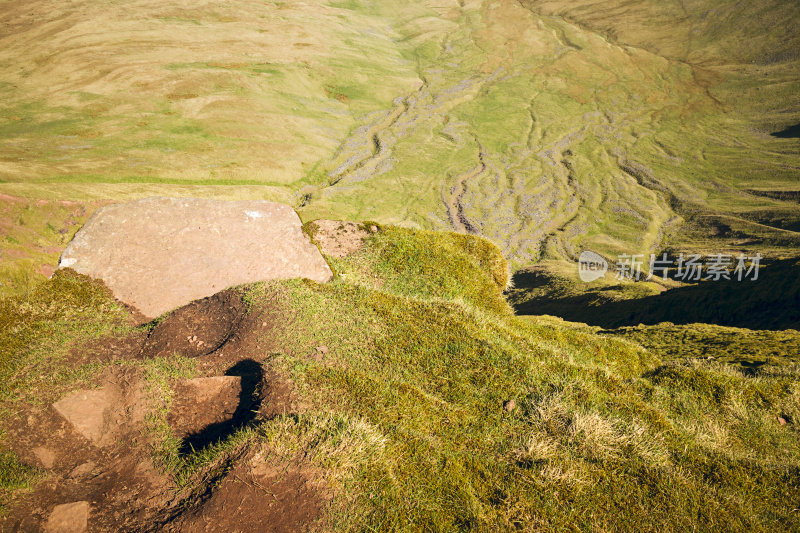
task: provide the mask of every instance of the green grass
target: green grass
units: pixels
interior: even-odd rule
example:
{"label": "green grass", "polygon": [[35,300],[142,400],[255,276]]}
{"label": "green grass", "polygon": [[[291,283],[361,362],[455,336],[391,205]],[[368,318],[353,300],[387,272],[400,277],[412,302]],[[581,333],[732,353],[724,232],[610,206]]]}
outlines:
{"label": "green grass", "polygon": [[641,344],[664,360],[708,359],[758,368],[763,365],[793,363],[797,363],[800,350],[800,333],[796,330],[769,331],[727,327],[705,324],[676,325],[669,323],[662,323],[655,326],[643,326],[620,328],[612,333]]}
{"label": "green grass", "polygon": [[173,353],[171,357],[161,357],[139,361],[121,360],[117,364],[139,369],[142,373],[149,409],[145,418],[145,429],[153,457],[157,465],[165,471],[172,473],[179,485],[183,485],[196,468],[192,468],[200,461],[193,455],[185,456],[180,453],[181,441],[175,435],[167,420],[173,397],[173,386],[178,380],[195,378],[198,374],[196,361]]}
{"label": "green grass", "polygon": [[[440,233],[417,231],[394,227],[385,227],[368,240],[367,245],[355,255],[343,260],[331,259],[332,265],[340,277],[358,283],[368,282],[370,288],[377,288],[403,295],[428,299],[463,300],[473,305],[500,313],[508,313],[509,309],[499,291],[505,288],[508,280],[508,268],[505,260],[495,247],[488,241],[454,233]],[[307,225],[313,238],[315,227],[313,222]],[[446,265],[441,262],[448,257]]]}
{"label": "green grass", "polygon": [[125,312],[102,284],[68,271],[58,271],[51,280],[36,286],[27,296],[0,299],[0,323],[3,329],[0,338],[0,399],[12,402],[21,401],[41,403],[49,401],[84,372],[80,367],[63,366],[68,350],[101,335],[125,332]]}
{"label": "green grass", "polygon": [[[368,220],[434,230],[453,230],[447,207],[459,179],[482,161],[488,168],[469,180],[460,199],[464,215],[479,234],[497,244],[514,271],[543,260],[572,260],[587,247],[610,258],[619,253],[648,253],[666,248],[705,252],[733,248],[778,257],[800,251],[800,208],[796,203],[747,192],[756,189],[777,192],[797,189],[797,141],[768,135],[798,121],[796,38],[789,28],[799,15],[796,7],[773,2],[739,12],[705,1],[686,9],[639,0],[598,9],[593,3],[550,1],[475,3],[451,10],[410,1],[379,5],[361,2],[334,2],[310,8],[279,3],[254,4],[243,10],[194,8],[178,19],[167,5],[143,31],[174,32],[175,39],[227,36],[224,58],[213,49],[164,54],[142,61],[143,75],[123,85],[72,87],[58,99],[48,99],[33,89],[40,71],[31,67],[27,78],[0,86],[6,104],[0,124],[0,153],[9,163],[0,191],[34,197],[118,200],[157,194],[262,198],[266,196],[299,206],[304,221],[319,218]],[[138,52],[113,39],[106,45],[121,57]],[[283,29],[291,34],[285,41],[262,43]],[[754,40],[743,19],[765,29]],[[318,35],[292,32],[299,27],[316,27]],[[54,43],[43,38],[40,56]]]}
{"label": "green grass", "polygon": [[[799,484],[797,432],[777,424],[776,416],[796,417],[798,408],[797,369],[789,365],[753,378],[717,362],[663,362],[637,345],[562,326],[532,322],[501,313],[458,295],[445,299],[416,284],[414,269],[394,269],[394,280],[362,267],[365,257],[386,247],[374,236],[362,253],[335,263],[340,277],[326,286],[301,281],[259,285],[249,292],[254,306],[263,298],[290,308],[292,318],[279,341],[285,349],[280,360],[305,396],[313,400],[312,419],[336,415],[363,422],[374,445],[368,457],[353,461],[348,474],[333,478],[348,495],[347,506],[332,513],[340,530],[511,530],[517,524],[539,530],[606,529],[672,531],[686,528],[740,530],[763,530],[795,522],[790,496]],[[265,423],[265,431],[289,431],[274,444],[313,456],[317,443],[301,421],[281,419]],[[425,275],[435,279],[453,271],[461,257],[443,254],[438,263],[426,262]],[[437,245],[419,233],[431,257],[450,248],[446,234]],[[322,364],[304,358],[319,343],[331,349]],[[398,234],[384,233],[382,239],[406,242],[416,233],[404,230]],[[509,415],[501,407],[507,399],[515,399],[520,407]]]}
{"label": "green grass", "polygon": [[7,499],[10,492],[28,489],[37,481],[42,478],[42,472],[35,468],[20,463],[16,455],[12,452],[0,450],[0,515],[4,514],[7,509]]}
{"label": "green grass", "polygon": [[[647,253],[668,246],[707,251],[734,246],[775,256],[798,249],[798,205],[745,194],[744,189],[768,181],[773,191],[795,188],[797,157],[792,142],[766,136],[779,112],[790,124],[800,109],[789,88],[797,85],[798,59],[790,53],[768,68],[751,67],[754,57],[791,50],[794,37],[784,39],[788,22],[799,16],[795,8],[777,4],[774,9],[752,8],[754,20],[773,21],[753,48],[741,38],[740,15],[723,6],[704,5],[724,19],[698,39],[691,27],[708,27],[714,17],[695,5],[687,18],[674,9],[642,1],[600,9],[593,5],[536,1],[469,6],[453,17],[455,25],[429,33],[441,46],[419,41],[406,54],[416,60],[425,90],[406,96],[407,111],[386,127],[381,116],[367,118],[326,164],[330,177],[301,209],[304,218],[370,219],[431,229],[451,229],[444,200],[456,178],[478,165],[478,152],[489,168],[471,179],[462,198],[464,214],[481,235],[498,244],[514,271],[542,259],[574,259],[587,248],[608,256],[624,253]],[[716,222],[708,217],[724,217],[734,229],[727,239],[712,239]],[[384,150],[369,157],[376,130]],[[732,57],[742,65],[735,73],[726,61]],[[641,170],[637,177],[624,170],[632,166]],[[756,86],[764,90],[764,98],[757,99]]]}
{"label": "green grass", "polygon": [[[135,29],[175,37],[156,59],[112,38],[103,52],[121,59],[81,91],[83,37],[66,32],[31,40],[36,45],[3,63],[0,192],[33,198],[78,199],[85,206],[5,202],[0,218],[0,401],[6,411],[22,401],[42,406],[72,388],[89,384],[102,365],[64,364],[71,350],[97,336],[128,331],[123,312],[100,286],[64,272],[46,282],[42,273],[99,202],[159,195],[273,199],[302,206],[301,217],[379,221],[386,225],[359,252],[342,260],[329,258],[337,277],[328,286],[294,280],[244,288],[252,308],[278,303],[284,319],[274,363],[290,375],[310,407],[300,414],[264,420],[197,454],[181,456],[166,421],[174,380],[195,375],[191,362],[180,357],[133,363],[146,376],[152,407],[147,428],[154,454],[179,485],[201,491],[241,448],[264,446],[283,461],[303,455],[322,471],[336,496],[327,511],[334,530],[499,530],[762,531],[800,528],[795,495],[800,491],[797,331],[758,331],[796,326],[789,315],[797,307],[796,256],[800,246],[800,207],[779,193],[798,190],[796,139],[778,139],[768,134],[799,122],[796,5],[774,1],[739,8],[704,0],[687,6],[643,0],[621,3],[541,1],[468,3],[443,7],[408,1],[380,4],[348,0],[322,6],[276,2],[187,9],[177,18],[167,2]],[[618,253],[759,251],[773,264],[760,285],[674,288],[674,284],[600,282],[590,287],[577,284],[572,260],[587,247],[613,259]],[[515,317],[503,294],[510,273],[537,262],[535,274],[506,293],[512,304],[531,313],[607,321],[607,330],[545,318]],[[0,457],[0,492],[28,488],[38,475],[5,451]],[[452,230],[447,204],[455,201],[483,239],[424,230]],[[109,37],[130,31],[92,11],[64,28],[109,23]],[[77,57],[77,64],[47,64],[54,50]],[[321,363],[305,356],[321,343],[331,350]],[[486,167],[463,184],[458,181],[481,164]],[[501,407],[510,398],[519,406],[510,414]]]}
{"label": "green grass", "polygon": [[[334,530],[422,531],[507,530],[525,527],[542,531],[593,530],[668,531],[689,530],[762,531],[800,527],[793,497],[800,485],[800,452],[795,425],[800,418],[799,366],[786,358],[767,358],[757,372],[669,350],[679,331],[669,325],[614,332],[635,342],[579,325],[514,316],[502,297],[507,269],[499,252],[484,239],[381,226],[358,253],[331,262],[338,275],[328,285],[302,280],[266,282],[242,288],[251,313],[266,308],[279,319],[271,340],[281,351],[260,355],[291,379],[305,409],[258,421],[212,447],[182,457],[165,421],[175,380],[195,375],[192,362],[181,357],[113,363],[141,367],[151,401],[146,440],[161,465],[189,493],[200,494],[245,450],[262,450],[270,461],[291,462],[302,456],[320,473],[333,497],[326,509],[326,523]],[[68,347],[119,326],[120,313],[103,290],[85,278],[64,273],[38,287],[29,297],[2,300],[7,327],[3,351],[19,355],[3,360],[4,383],[3,404],[31,398],[25,390],[47,391],[44,402],[103,370],[91,366],[65,372],[58,367]],[[739,350],[735,335],[760,333],[712,329],[695,335],[727,334],[734,342],[716,348],[718,354]],[[330,350],[321,362],[306,356],[323,343]],[[22,467],[10,458],[3,474],[13,480]],[[518,405],[509,413],[502,406],[510,399]],[[19,378],[20,364],[32,371]]]}

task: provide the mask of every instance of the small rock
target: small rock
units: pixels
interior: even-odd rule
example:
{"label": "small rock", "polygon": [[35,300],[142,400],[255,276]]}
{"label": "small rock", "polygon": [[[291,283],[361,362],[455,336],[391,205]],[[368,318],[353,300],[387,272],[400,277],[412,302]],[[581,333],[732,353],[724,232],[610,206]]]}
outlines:
{"label": "small rock", "polygon": [[44,531],[50,533],[81,533],[87,531],[88,524],[89,506],[88,501],[81,501],[66,504],[58,505],[53,509],[47,522],[44,527]]}
{"label": "small rock", "polygon": [[267,322],[262,322],[262,327],[267,327],[268,323],[267,325]]}
{"label": "small rock", "polygon": [[176,387],[174,400],[167,421],[179,437],[198,433],[210,425],[230,421],[238,408],[242,391],[242,376],[215,376],[217,377],[199,378],[182,381]]}
{"label": "small rock", "polygon": [[53,451],[44,447],[37,447],[32,450],[37,459],[38,459],[44,468],[49,469],[53,467],[55,463],[56,457]]}
{"label": "small rock", "polygon": [[516,401],[513,399],[506,401],[503,404],[503,408],[508,412],[512,412],[516,407]]}
{"label": "small rock", "polygon": [[106,433],[106,413],[116,400],[113,394],[105,388],[99,389],[78,391],[53,404],[54,409],[66,419],[83,436],[88,440],[97,445],[107,444],[108,439]]}
{"label": "small rock", "polygon": [[74,479],[87,476],[93,471],[96,465],[93,461],[89,461],[76,467],[70,472],[69,477]]}
{"label": "small rock", "polygon": [[241,376],[215,376],[217,377],[198,378],[186,380],[182,383],[183,391],[186,396],[191,398],[191,403],[195,405],[206,401],[223,397],[228,397],[237,398],[241,389]]}
{"label": "small rock", "polygon": [[40,273],[49,279],[51,278],[56,268],[50,265],[44,265],[39,268]]}
{"label": "small rock", "polygon": [[378,231],[378,227],[374,225],[370,226],[370,231],[373,233],[377,233]]}

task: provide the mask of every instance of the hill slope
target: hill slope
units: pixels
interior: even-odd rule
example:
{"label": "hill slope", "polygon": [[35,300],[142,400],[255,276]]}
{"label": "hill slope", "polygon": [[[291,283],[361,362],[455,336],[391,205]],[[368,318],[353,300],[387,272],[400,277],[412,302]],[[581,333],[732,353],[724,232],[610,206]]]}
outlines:
{"label": "hill slope", "polygon": [[[560,323],[515,317],[503,301],[504,263],[495,247],[473,237],[382,227],[366,235],[362,248],[342,257],[327,256],[338,275],[329,285],[299,280],[242,286],[183,308],[136,329],[126,324],[126,315],[101,288],[86,279],[62,271],[27,300],[2,300],[4,444],[30,464],[39,464],[42,447],[54,454],[54,464],[32,471],[4,452],[1,477],[6,500],[14,503],[5,525],[21,520],[32,528],[67,491],[90,502],[92,530],[175,530],[208,520],[233,528],[267,516],[324,530],[583,530],[677,531],[720,527],[727,531],[763,531],[798,528],[794,499],[800,479],[796,424],[800,411],[796,364],[776,362],[751,373],[710,361],[671,357],[667,363],[636,344]],[[141,413],[123,426],[105,427],[120,440],[97,455],[65,426],[56,449],[49,428],[59,420],[47,406],[69,392],[95,384],[112,388]],[[182,438],[187,377],[242,376],[241,407],[225,425]],[[93,476],[69,473],[89,459],[95,467]],[[137,487],[138,498],[125,497],[129,486]],[[144,390],[138,401],[123,391]],[[136,469],[118,458],[133,458]]]}
{"label": "hill slope", "polygon": [[560,2],[472,1],[449,4],[408,0],[387,5],[363,2],[259,3],[194,3],[191,8],[167,2],[128,0],[100,6],[87,2],[0,2],[1,42],[0,192],[39,200],[104,201],[158,194],[273,199],[295,204],[305,218],[363,219],[481,235],[497,243],[515,271],[543,259],[572,260],[586,247],[611,259],[620,253],[651,253],[665,248],[754,250],[773,256],[798,252],[800,221],[797,142],[790,129],[800,121],[795,3],[774,1],[743,9],[708,1],[684,7],[647,2]]}

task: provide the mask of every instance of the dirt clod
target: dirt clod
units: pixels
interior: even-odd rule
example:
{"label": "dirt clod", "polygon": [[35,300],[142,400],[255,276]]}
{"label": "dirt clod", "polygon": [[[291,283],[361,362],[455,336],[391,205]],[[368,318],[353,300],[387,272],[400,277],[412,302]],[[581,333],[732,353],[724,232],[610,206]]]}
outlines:
{"label": "dirt clod", "polygon": [[80,478],[85,477],[91,474],[94,469],[96,465],[93,461],[88,461],[85,463],[83,463],[74,468],[69,474],[68,478]]}
{"label": "dirt clod", "polygon": [[193,302],[169,314],[153,328],[142,349],[142,356],[147,358],[168,356],[176,353],[189,357],[197,357],[211,353],[220,348],[230,339],[246,309],[239,294],[232,290],[227,290],[207,298]]}
{"label": "dirt clod", "polygon": [[363,245],[364,239],[372,232],[367,230],[362,226],[352,222],[348,222],[328,220],[317,220],[312,223],[314,241],[319,247],[323,254],[338,258],[344,257],[359,250]]}
{"label": "dirt clod", "polygon": [[51,469],[54,465],[56,461],[56,455],[52,450],[47,448],[43,446],[40,446],[33,449],[33,453],[40,462],[43,467],[47,469]]}
{"label": "dirt clod", "polygon": [[198,433],[208,426],[229,421],[233,416],[238,406],[240,395],[242,391],[241,377],[235,376],[217,376],[219,377],[200,378],[187,380],[177,386],[175,392],[175,399],[168,420],[177,437],[182,437]]}
{"label": "dirt clod", "polygon": [[107,423],[107,414],[117,400],[118,392],[111,387],[106,387],[96,390],[84,390],[73,393],[53,404],[53,408],[67,420],[71,423],[75,430],[92,443],[99,446],[109,444],[113,434],[114,428]]}

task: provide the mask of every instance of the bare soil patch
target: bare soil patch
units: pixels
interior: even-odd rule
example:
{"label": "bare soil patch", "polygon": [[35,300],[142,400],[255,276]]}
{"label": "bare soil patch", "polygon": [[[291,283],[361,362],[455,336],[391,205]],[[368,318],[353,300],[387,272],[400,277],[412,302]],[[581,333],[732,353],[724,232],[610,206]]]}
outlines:
{"label": "bare soil patch", "polygon": [[206,298],[195,301],[174,311],[161,321],[157,323],[150,333],[142,348],[142,357],[161,357],[177,354],[192,357],[210,354],[220,349],[233,335],[246,309],[241,297],[235,290],[230,289]]}
{"label": "bare soil patch", "polygon": [[[8,440],[22,461],[45,469],[45,477],[30,493],[19,495],[8,516],[0,521],[0,531],[41,531],[49,523],[53,529],[60,523],[74,523],[75,513],[57,507],[85,502],[88,507],[88,525],[90,531],[107,531],[135,529],[136,524],[147,522],[156,510],[167,505],[174,496],[170,490],[173,484],[169,477],[155,468],[147,447],[127,445],[140,439],[145,407],[142,394],[142,380],[137,370],[130,368],[114,368],[101,376],[98,381],[103,392],[91,403],[100,413],[93,413],[72,402],[61,403],[60,410],[51,405],[44,407],[27,406],[6,429],[11,435]],[[75,392],[66,397],[75,398]]]}
{"label": "bare soil patch", "polygon": [[251,451],[236,460],[229,471],[222,478],[208,484],[212,489],[193,506],[161,527],[162,531],[179,532],[206,532],[223,531],[233,533],[255,533],[299,531],[319,518],[326,499],[325,484],[314,479],[314,471],[297,465],[277,465],[269,463],[264,453]]}
{"label": "bare soil patch", "polygon": [[[41,469],[44,477],[31,491],[17,493],[7,516],[0,520],[0,531],[297,531],[321,517],[326,497],[319,475],[301,459],[278,463],[261,443],[244,444],[231,458],[204,468],[184,490],[179,488],[172,477],[154,462],[150,436],[146,430],[146,415],[158,406],[150,405],[141,368],[113,364],[94,379],[94,386],[64,394],[51,404],[19,406],[15,415],[2,425],[14,450],[23,462]],[[237,290],[228,290],[180,308],[156,324],[145,325],[124,336],[103,338],[74,351],[65,365],[75,368],[88,361],[103,362],[166,356],[176,353],[197,359],[202,377],[173,383],[173,403],[167,418],[175,435],[183,441],[182,453],[188,454],[220,441],[255,420],[297,412],[299,403],[290,382],[270,366],[271,330],[281,313],[268,307],[248,310]]]}
{"label": "bare soil patch", "polygon": [[328,220],[313,221],[310,226],[314,241],[320,249],[323,254],[337,258],[342,258],[361,249],[365,238],[371,234],[380,231],[377,226],[366,226],[352,222]]}

